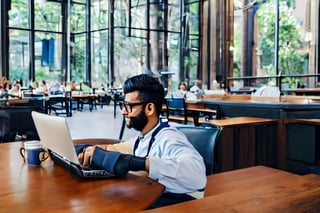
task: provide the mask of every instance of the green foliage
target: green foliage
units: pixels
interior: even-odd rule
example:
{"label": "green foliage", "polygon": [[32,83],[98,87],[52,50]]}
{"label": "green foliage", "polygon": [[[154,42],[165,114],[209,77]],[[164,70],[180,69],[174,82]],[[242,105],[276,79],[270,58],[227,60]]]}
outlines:
{"label": "green foliage", "polygon": [[[297,50],[302,47],[302,43],[297,26],[296,25],[295,18],[291,15],[290,8],[286,5],[291,5],[294,3],[291,1],[280,5],[280,11],[279,34],[279,56],[278,60],[279,70],[283,74],[302,74],[304,71],[304,65],[305,55]],[[258,16],[260,33],[260,50],[262,51],[262,55],[261,60],[262,66],[269,66],[270,64],[274,64],[275,44],[275,21],[274,2],[270,3],[266,3],[261,6],[259,10]]]}
{"label": "green foliage", "polygon": [[61,79],[60,80],[61,73],[59,72],[52,72],[48,71],[47,67],[42,67],[37,69],[36,68],[35,75],[36,76],[35,79],[37,81],[39,81],[43,79],[47,81],[47,80],[56,81],[60,81]]}
{"label": "green foliage", "polygon": [[18,79],[27,80],[29,78],[28,75],[28,68],[26,67],[13,67],[15,68],[11,68],[10,72],[10,76],[9,77],[10,81],[16,80]]}

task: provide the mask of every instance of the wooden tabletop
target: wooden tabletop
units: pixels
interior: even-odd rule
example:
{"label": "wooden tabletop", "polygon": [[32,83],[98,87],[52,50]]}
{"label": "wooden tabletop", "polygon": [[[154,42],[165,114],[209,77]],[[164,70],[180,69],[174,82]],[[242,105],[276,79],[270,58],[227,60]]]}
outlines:
{"label": "wooden tabletop", "polygon": [[152,210],[145,212],[173,212],[177,213],[182,212],[271,212],[320,212],[320,176],[311,174],[303,176],[294,175],[283,171],[261,166],[260,166],[216,174],[209,176],[204,199],[195,200]]}
{"label": "wooden tabletop", "polygon": [[19,142],[0,144],[0,154],[1,158],[0,171],[0,212],[83,212],[134,212],[148,208],[160,195],[163,191],[164,187],[158,183],[148,178],[129,174],[120,178],[114,178],[102,180],[79,180],[72,176],[65,170],[57,166],[50,160],[43,162],[40,167],[32,167],[24,163],[19,153],[19,149],[23,144]]}
{"label": "wooden tabletop", "polygon": [[81,94],[72,94],[72,98],[80,99],[85,98],[95,98],[99,96],[99,94],[85,93]]}
{"label": "wooden tabletop", "polygon": [[277,120],[273,119],[266,118],[250,117],[229,117],[231,118],[227,118],[218,120],[210,120],[206,122],[211,123],[222,127],[231,126],[245,126],[252,125],[269,124],[273,124],[277,122]]}
{"label": "wooden tabletop", "polygon": [[285,125],[286,124],[295,123],[303,124],[316,125],[320,125],[320,119],[303,119],[291,118],[289,119],[290,118],[284,120]]}
{"label": "wooden tabletop", "polygon": [[295,89],[288,89],[284,91],[294,93],[297,95],[319,95],[320,92],[320,88],[297,88]]}

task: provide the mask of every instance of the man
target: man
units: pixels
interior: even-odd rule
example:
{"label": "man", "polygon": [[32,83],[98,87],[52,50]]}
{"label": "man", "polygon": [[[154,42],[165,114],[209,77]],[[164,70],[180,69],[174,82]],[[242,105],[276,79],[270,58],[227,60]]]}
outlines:
{"label": "man", "polygon": [[127,79],[124,84],[125,101],[121,103],[122,113],[125,118],[127,127],[135,129],[140,132],[138,137],[133,140],[112,145],[86,147],[84,151],[79,154],[79,160],[84,165],[91,165],[99,167],[117,175],[123,175],[129,171],[146,171],[149,177],[157,181],[166,187],[163,194],[152,207],[157,207],[180,202],[193,199],[195,199],[188,194],[205,188],[206,183],[205,166],[202,157],[194,148],[183,134],[176,129],[169,127],[167,123],[162,123],[159,118],[164,98],[164,88],[157,80],[148,75],[143,74]]}
{"label": "man", "polygon": [[190,88],[190,92],[192,92],[196,94],[204,94],[204,90],[202,89],[202,85],[200,80],[195,80],[194,85]]}

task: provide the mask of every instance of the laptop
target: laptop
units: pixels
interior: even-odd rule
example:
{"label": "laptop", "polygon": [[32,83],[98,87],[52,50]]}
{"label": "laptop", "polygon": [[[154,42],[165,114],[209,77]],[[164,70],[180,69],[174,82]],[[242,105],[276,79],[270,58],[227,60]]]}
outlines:
{"label": "laptop", "polygon": [[43,146],[47,148],[51,158],[58,165],[64,168],[69,171],[73,175],[81,179],[104,178],[114,177],[114,175],[104,170],[100,169],[85,167],[80,164],[71,136],[66,119],[62,117],[53,116],[37,112],[32,110],[31,114],[39,136]]}

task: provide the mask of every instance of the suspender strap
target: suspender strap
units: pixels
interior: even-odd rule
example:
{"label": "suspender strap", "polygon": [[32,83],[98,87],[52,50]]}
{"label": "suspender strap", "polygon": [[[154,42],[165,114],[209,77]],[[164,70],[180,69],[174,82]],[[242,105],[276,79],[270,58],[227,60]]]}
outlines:
{"label": "suspender strap", "polygon": [[[155,139],[155,137],[161,129],[168,127],[169,127],[169,126],[168,122],[161,122],[160,120],[160,125],[154,130],[151,136],[151,138],[149,142],[147,153],[145,156],[146,157],[148,156]],[[140,140],[139,138],[135,141],[133,154],[135,155],[136,150],[138,147]]]}

